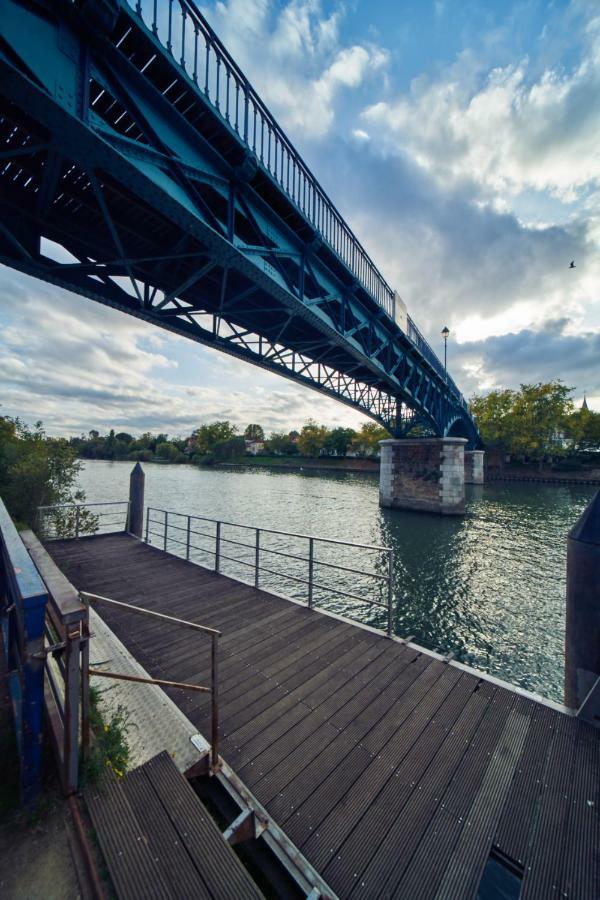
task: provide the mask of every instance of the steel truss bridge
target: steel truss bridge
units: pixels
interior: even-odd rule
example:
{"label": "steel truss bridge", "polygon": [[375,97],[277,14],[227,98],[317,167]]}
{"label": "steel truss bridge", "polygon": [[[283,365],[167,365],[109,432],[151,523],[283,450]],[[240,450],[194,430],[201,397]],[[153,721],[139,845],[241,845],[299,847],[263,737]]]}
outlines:
{"label": "steel truss bridge", "polygon": [[0,7],[0,262],[296,381],[362,411],[399,436],[413,433],[464,436],[474,448],[480,438],[462,395],[394,293],[192,0],[2,0]]}

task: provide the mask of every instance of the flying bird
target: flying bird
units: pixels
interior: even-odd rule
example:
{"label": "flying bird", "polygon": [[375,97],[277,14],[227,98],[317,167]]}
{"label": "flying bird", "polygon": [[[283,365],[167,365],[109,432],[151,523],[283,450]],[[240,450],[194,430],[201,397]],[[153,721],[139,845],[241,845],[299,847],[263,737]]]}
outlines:
{"label": "flying bird", "polygon": [[574,260],[573,259],[570,263],[569,269],[570,267],[571,269],[576,267],[575,264]]}

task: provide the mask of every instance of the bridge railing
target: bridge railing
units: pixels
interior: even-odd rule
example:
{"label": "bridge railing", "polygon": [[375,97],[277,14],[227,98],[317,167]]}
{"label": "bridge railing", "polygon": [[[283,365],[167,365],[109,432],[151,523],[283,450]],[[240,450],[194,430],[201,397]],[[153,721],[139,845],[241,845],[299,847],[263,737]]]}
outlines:
{"label": "bridge railing", "polygon": [[394,315],[394,293],[380,272],[254,89],[192,0],[170,0],[162,4],[154,0],[126,0],[221,116],[246,145],[328,244],[333,248],[367,290],[393,319]]}
{"label": "bridge railing", "polygon": [[[395,305],[394,292],[248,80],[192,0],[170,0],[162,4],[154,0],[125,0],[221,117],[254,154],[261,164],[382,308],[395,320]],[[410,317],[408,323],[408,336],[464,405],[459,391],[451,378],[446,376],[442,364]]]}
{"label": "bridge railing", "polygon": [[393,633],[393,551],[386,547],[354,543],[219,520],[149,507],[146,512],[145,542],[250,584],[307,603],[309,607],[320,606],[337,613],[350,616],[358,603],[366,604],[375,610],[371,624],[386,630],[389,636]]}

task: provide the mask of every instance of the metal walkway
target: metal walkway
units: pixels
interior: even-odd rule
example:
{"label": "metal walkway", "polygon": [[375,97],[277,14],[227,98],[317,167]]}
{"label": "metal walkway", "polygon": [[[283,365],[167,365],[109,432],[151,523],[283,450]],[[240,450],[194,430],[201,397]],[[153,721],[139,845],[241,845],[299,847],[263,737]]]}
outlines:
{"label": "metal walkway", "polygon": [[168,753],[163,752],[119,780],[109,775],[102,783],[85,791],[85,800],[119,900],[168,900],[194,898],[206,900],[259,900],[263,896],[221,833],[201,801],[173,763]]}
{"label": "metal walkway", "polygon": [[[579,720],[409,646],[215,574],[122,534],[50,543],[47,548],[69,579],[79,588],[221,628],[220,711],[223,732],[222,755],[339,897],[475,898],[481,879],[502,878],[521,899],[560,897],[594,900],[600,895],[598,848],[600,844],[600,732]],[[190,636],[173,634],[129,614],[102,610],[103,617],[151,676],[204,682],[209,664],[207,647]],[[172,698],[201,731],[208,734],[208,709],[205,702],[173,691]]]}

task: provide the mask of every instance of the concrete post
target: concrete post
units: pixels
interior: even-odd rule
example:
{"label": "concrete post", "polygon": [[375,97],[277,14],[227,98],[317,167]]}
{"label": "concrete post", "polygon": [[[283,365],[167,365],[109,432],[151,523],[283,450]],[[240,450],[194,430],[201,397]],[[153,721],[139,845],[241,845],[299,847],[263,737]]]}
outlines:
{"label": "concrete post", "polygon": [[380,506],[387,507],[445,514],[463,514],[465,510],[465,473],[464,454],[465,438],[442,438],[393,439],[380,442],[381,452],[380,487]]}
{"label": "concrete post", "polygon": [[130,534],[141,538],[143,530],[145,473],[138,461],[133,469],[130,476],[129,503],[129,510],[127,530]]}
{"label": "concrete post", "polygon": [[480,450],[465,450],[464,454],[465,468],[465,484],[484,484],[484,451]]}
{"label": "concrete post", "polygon": [[600,675],[600,492],[599,490],[569,534],[567,548],[567,593],[565,649],[565,704],[572,708],[579,708]]}

